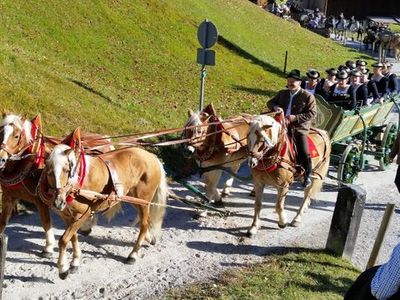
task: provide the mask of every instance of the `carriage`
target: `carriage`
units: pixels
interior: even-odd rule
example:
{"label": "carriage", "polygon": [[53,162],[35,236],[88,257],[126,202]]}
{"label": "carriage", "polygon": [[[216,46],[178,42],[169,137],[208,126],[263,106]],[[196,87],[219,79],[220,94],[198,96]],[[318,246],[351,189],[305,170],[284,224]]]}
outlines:
{"label": "carriage", "polygon": [[387,98],[384,104],[375,104],[371,106],[362,107],[358,110],[350,111],[346,111],[336,105],[328,103],[323,97],[316,95],[318,114],[314,126],[326,130],[330,137],[332,145],[331,165],[337,169],[337,178],[340,182],[351,183],[356,179],[359,172],[363,170],[368,162],[365,155],[369,155],[379,162],[379,170],[385,170],[389,163],[389,153],[399,130],[399,121],[396,122],[390,119],[390,114],[395,106],[399,112],[400,95],[398,94]]}

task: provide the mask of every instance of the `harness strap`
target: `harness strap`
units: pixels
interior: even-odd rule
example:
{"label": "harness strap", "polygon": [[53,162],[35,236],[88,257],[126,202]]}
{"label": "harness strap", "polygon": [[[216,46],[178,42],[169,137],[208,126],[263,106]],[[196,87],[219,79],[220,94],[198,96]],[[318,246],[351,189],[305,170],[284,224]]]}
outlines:
{"label": "harness strap", "polygon": [[98,157],[103,161],[107,168],[109,172],[114,189],[117,195],[117,197],[122,197],[124,193],[122,184],[119,179],[119,177],[114,164],[111,160],[103,158],[100,154]]}

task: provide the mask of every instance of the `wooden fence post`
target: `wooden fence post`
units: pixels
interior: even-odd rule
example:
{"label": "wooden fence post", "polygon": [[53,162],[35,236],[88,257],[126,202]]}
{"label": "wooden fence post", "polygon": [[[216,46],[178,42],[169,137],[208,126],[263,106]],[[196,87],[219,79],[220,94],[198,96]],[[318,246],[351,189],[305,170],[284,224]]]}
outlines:
{"label": "wooden fence post", "polygon": [[2,290],[4,278],[4,271],[6,256],[7,246],[7,242],[8,240],[7,235],[3,234],[0,234],[0,299],[2,299]]}
{"label": "wooden fence post", "polygon": [[395,208],[395,205],[391,203],[387,203],[384,215],[382,219],[380,227],[372,250],[367,265],[366,269],[368,269],[374,266],[376,262],[377,257],[378,257],[381,246],[389,224]]}
{"label": "wooden fence post", "polygon": [[350,259],[353,253],[358,232],[360,225],[361,219],[366,197],[366,191],[359,186],[350,184],[344,184],[339,190],[330,228],[329,234],[326,246],[326,249],[338,255]]}

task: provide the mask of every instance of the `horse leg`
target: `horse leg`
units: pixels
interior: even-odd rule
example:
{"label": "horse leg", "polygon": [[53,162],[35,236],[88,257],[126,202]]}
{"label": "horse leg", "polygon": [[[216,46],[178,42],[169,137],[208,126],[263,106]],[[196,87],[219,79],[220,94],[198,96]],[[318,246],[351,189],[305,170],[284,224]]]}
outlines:
{"label": "horse leg", "polygon": [[40,199],[37,199],[36,203],[35,203],[38,210],[39,215],[42,225],[42,226],[45,231],[46,240],[46,244],[41,254],[45,257],[52,257],[54,250],[55,241],[54,234],[52,229],[52,225],[50,216],[50,212],[48,206],[42,202],[41,201]]}
{"label": "horse leg", "polygon": [[15,207],[16,199],[7,195],[4,193],[3,192],[2,199],[2,210],[0,218],[0,232],[3,233],[11,215],[14,208]]}
{"label": "horse leg", "polygon": [[278,187],[277,190],[278,191],[277,196],[276,206],[275,208],[278,215],[279,220],[278,221],[278,226],[281,228],[285,228],[287,225],[287,218],[286,213],[284,209],[285,204],[285,200],[289,189],[288,187]]}
{"label": "horse leg", "polygon": [[255,236],[258,230],[260,225],[259,224],[260,213],[262,208],[262,203],[264,187],[265,185],[261,183],[255,183],[254,189],[255,193],[255,204],[253,222],[250,228],[247,233],[247,237],[251,237]]}
{"label": "horse leg", "polygon": [[140,220],[140,229],[138,237],[132,251],[131,252],[128,256],[126,260],[127,265],[128,264],[134,264],[139,256],[139,252],[144,239],[148,234],[148,223],[150,210],[150,206],[146,206],[140,205],[141,206],[137,206]]}
{"label": "horse leg", "polygon": [[300,226],[302,222],[302,218],[305,211],[306,211],[310,204],[311,200],[311,191],[313,187],[317,180],[321,180],[319,179],[314,179],[312,183],[309,187],[305,188],[304,192],[304,196],[302,205],[299,208],[296,215],[292,221],[290,225],[294,227],[298,227]]}
{"label": "horse leg", "polygon": [[222,203],[222,199],[218,192],[217,187],[222,171],[220,170],[212,170],[214,171],[206,172],[204,175],[205,185],[206,191],[206,195],[210,200],[214,200],[215,202],[220,204]]}
{"label": "horse leg", "polygon": [[[221,197],[225,197],[229,195],[233,184],[234,178],[235,177],[231,176],[230,177],[225,183],[224,188],[222,192]],[[236,174],[238,171],[240,167],[240,164],[235,164],[235,165],[231,167],[232,172]]]}
{"label": "horse leg", "polygon": [[57,264],[59,271],[59,277],[64,280],[69,274],[70,268],[67,262],[66,253],[66,249],[68,244],[72,239],[73,254],[73,258],[71,264],[71,273],[75,273],[79,265],[81,255],[81,251],[79,246],[77,232],[80,227],[87,219],[91,213],[89,208],[82,216],[78,215],[73,219],[69,217],[63,217],[64,222],[66,223],[68,227],[60,239],[58,244],[59,246],[59,255]]}

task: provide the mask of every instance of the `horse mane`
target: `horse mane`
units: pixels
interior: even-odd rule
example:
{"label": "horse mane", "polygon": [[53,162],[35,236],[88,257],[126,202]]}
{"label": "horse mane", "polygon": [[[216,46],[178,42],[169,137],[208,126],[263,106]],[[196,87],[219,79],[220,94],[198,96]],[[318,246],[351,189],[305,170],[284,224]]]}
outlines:
{"label": "horse mane", "polygon": [[32,123],[28,120],[27,119],[23,120],[21,116],[13,115],[15,114],[12,114],[5,116],[2,121],[2,127],[6,126],[10,124],[14,124],[15,125],[21,130],[23,129],[25,133],[26,141],[28,143],[32,141],[32,135],[31,131],[32,127]]}

